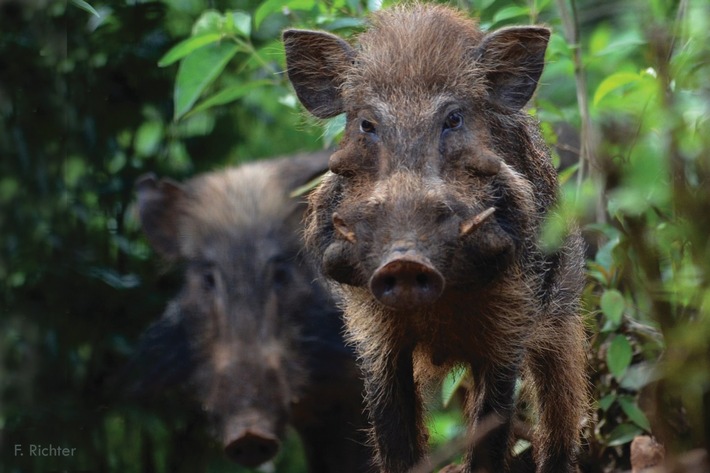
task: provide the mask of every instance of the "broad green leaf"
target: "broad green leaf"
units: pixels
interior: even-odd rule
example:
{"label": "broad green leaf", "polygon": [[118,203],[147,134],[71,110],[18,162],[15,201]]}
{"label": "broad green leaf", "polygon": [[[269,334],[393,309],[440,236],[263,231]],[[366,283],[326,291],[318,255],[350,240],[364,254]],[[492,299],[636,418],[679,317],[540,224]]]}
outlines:
{"label": "broad green leaf", "polygon": [[83,0],[71,0],[74,5],[92,14],[98,18],[100,18],[100,15],[97,10],[93,8],[90,4]]}
{"label": "broad green leaf", "polygon": [[576,173],[581,164],[577,163],[570,166],[565,169],[559,173],[558,178],[561,186],[568,182],[571,177]]}
{"label": "broad green leaf", "polygon": [[621,72],[612,75],[604,79],[600,84],[595,92],[593,100],[594,107],[598,105],[600,101],[610,93],[626,85],[639,81],[641,78],[640,74],[625,72]]}
{"label": "broad green leaf", "polygon": [[235,11],[231,13],[230,19],[232,19],[234,27],[237,33],[241,35],[246,38],[249,38],[251,34],[251,29],[252,19],[251,15],[245,12],[239,11]]}
{"label": "broad green leaf", "polygon": [[609,393],[601,398],[598,402],[599,408],[603,411],[607,411],[616,399],[616,394],[612,393]]}
{"label": "broad green leaf", "polygon": [[610,289],[603,292],[600,302],[600,306],[602,311],[614,328],[618,328],[621,324],[626,303],[623,295],[617,289]]}
{"label": "broad green leaf", "polygon": [[630,366],[624,376],[623,380],[620,381],[620,387],[630,390],[638,391],[652,382],[656,381],[660,378],[661,374],[659,370],[657,370],[655,364],[651,362],[641,362]]}
{"label": "broad green leaf", "polygon": [[617,379],[621,379],[629,366],[631,362],[633,353],[632,348],[626,337],[618,333],[612,340],[607,351],[607,364],[611,373]]}
{"label": "broad green leaf", "polygon": [[309,10],[315,6],[315,0],[267,0],[261,4],[254,14],[254,25],[257,29],[264,19],[271,14],[278,12],[286,8],[294,10]]}
{"label": "broad green leaf", "polygon": [[383,0],[367,0],[367,10],[371,12],[374,12],[379,10],[382,8]]}
{"label": "broad green leaf", "polygon": [[473,0],[473,6],[475,11],[479,13],[482,12],[492,5],[495,1],[496,0]]}
{"label": "broad green leaf", "polygon": [[241,98],[249,92],[257,88],[262,87],[272,83],[266,80],[262,80],[258,81],[255,81],[244,84],[239,84],[228,87],[220,91],[206,99],[191,110],[189,114],[197,113],[212,107],[225,104]]}
{"label": "broad green leaf", "polygon": [[469,370],[458,367],[451,370],[442,382],[442,402],[444,407],[448,406],[457,390],[460,386]]}
{"label": "broad green leaf", "polygon": [[529,16],[530,10],[528,7],[518,6],[512,6],[501,9],[495,15],[493,19],[493,23],[496,23],[514,18],[525,16]]}
{"label": "broad green leaf", "polygon": [[618,399],[619,404],[628,417],[632,422],[649,433],[651,429],[648,419],[632,397],[628,396],[623,396]]}
{"label": "broad green leaf", "polygon": [[316,188],[322,181],[325,173],[312,179],[304,185],[298,187],[292,191],[289,195],[290,198],[300,197],[306,194]]}
{"label": "broad green leaf", "polygon": [[150,156],[156,152],[163,136],[163,126],[162,122],[155,120],[151,120],[143,123],[136,132],[134,145],[136,152],[139,156]]}
{"label": "broad green leaf", "polygon": [[633,424],[625,423],[619,425],[613,429],[608,438],[607,445],[610,447],[623,445],[630,442],[638,435],[642,434],[643,432],[640,428]]}
{"label": "broad green leaf", "polygon": [[205,89],[221,72],[240,47],[232,43],[220,43],[201,48],[184,58],[181,62],[178,70],[174,95],[174,102],[175,106],[174,119],[178,119],[188,112]]}
{"label": "broad green leaf", "polygon": [[197,36],[212,33],[225,33],[225,16],[215,10],[205,10],[194,24],[192,30],[192,36]]}
{"label": "broad green leaf", "polygon": [[220,33],[210,33],[198,36],[194,36],[182,41],[169,50],[158,62],[158,67],[165,67],[181,59],[196,50],[209,44],[219,41],[222,36]]}

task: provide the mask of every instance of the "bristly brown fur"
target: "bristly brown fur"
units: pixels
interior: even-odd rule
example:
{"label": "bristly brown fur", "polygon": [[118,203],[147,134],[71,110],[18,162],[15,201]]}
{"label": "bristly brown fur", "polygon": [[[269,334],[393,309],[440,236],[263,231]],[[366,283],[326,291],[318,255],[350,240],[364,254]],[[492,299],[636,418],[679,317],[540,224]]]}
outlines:
{"label": "bristly brown fur", "polygon": [[[356,38],[355,47],[328,33],[291,30],[284,33],[289,77],[303,105],[319,118],[346,113],[346,130],[339,150],[330,157],[330,171],[310,197],[305,230],[306,245],[343,298],[347,335],[357,350],[364,375],[372,439],[381,473],[406,473],[427,457],[421,385],[458,364],[470,365],[476,383],[465,407],[472,441],[461,472],[503,473],[510,469],[515,382],[519,375],[530,385],[539,414],[533,445],[537,473],[573,473],[579,441],[579,427],[586,413],[585,341],[579,303],[583,284],[583,253],[579,233],[573,229],[558,252],[547,256],[539,246],[540,229],[559,198],[557,176],[536,123],[524,111],[542,71],[549,30],[542,27],[508,28],[489,33],[480,32],[476,22],[449,7],[414,2],[372,14],[369,28]],[[494,209],[470,231],[460,231],[463,225],[489,209]],[[400,289],[401,298],[382,294]],[[406,297],[425,302],[413,305]]]}

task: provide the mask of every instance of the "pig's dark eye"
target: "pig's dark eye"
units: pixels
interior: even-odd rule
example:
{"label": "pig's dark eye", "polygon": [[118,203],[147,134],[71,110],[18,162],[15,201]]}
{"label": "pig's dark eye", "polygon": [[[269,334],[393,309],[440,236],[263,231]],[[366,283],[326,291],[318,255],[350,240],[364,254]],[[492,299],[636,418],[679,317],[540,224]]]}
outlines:
{"label": "pig's dark eye", "polygon": [[213,290],[216,286],[216,279],[215,274],[211,271],[207,270],[202,274],[202,278],[201,282],[204,290],[209,291]]}
{"label": "pig's dark eye", "polygon": [[288,269],[284,267],[279,267],[274,270],[273,277],[273,282],[276,287],[283,287],[289,282],[290,278],[290,273]]}
{"label": "pig's dark eye", "polygon": [[456,111],[448,115],[444,122],[443,130],[455,130],[460,128],[463,124],[463,117],[461,112]]}
{"label": "pig's dark eye", "polygon": [[371,122],[363,119],[360,123],[360,131],[364,133],[370,134],[374,134],[376,132],[376,128],[374,124],[374,123]]}

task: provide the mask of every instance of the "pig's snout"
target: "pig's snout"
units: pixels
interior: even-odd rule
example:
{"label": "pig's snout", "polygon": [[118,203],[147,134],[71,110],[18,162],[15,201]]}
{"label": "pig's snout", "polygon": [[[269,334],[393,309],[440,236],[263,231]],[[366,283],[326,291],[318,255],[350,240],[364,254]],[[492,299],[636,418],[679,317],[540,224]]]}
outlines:
{"label": "pig's snout", "polygon": [[370,290],[376,299],[382,304],[395,309],[410,309],[424,305],[430,305],[436,301],[442,293],[444,288],[444,279],[440,272],[434,268],[427,258],[408,248],[395,248],[392,252],[390,257],[374,272],[369,283]]}
{"label": "pig's snout", "polygon": [[278,451],[280,446],[280,440],[273,435],[253,430],[246,430],[225,445],[225,453],[231,460],[243,466],[252,468],[261,465],[274,457]]}

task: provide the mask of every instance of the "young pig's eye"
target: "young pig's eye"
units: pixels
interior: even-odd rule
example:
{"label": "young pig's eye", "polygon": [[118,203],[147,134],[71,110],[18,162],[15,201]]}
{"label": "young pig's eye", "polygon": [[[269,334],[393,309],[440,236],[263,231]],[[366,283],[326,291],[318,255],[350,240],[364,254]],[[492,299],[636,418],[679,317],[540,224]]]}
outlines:
{"label": "young pig's eye", "polygon": [[205,270],[202,275],[201,283],[204,290],[209,291],[214,290],[216,286],[216,278],[214,272],[210,270]]}
{"label": "young pig's eye", "polygon": [[444,130],[455,130],[459,128],[463,125],[463,117],[460,111],[456,111],[448,115],[444,122],[444,127],[443,125]]}
{"label": "young pig's eye", "polygon": [[367,120],[363,119],[360,123],[360,131],[364,133],[371,134],[375,134],[376,130],[375,124]]}

